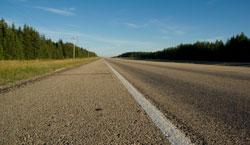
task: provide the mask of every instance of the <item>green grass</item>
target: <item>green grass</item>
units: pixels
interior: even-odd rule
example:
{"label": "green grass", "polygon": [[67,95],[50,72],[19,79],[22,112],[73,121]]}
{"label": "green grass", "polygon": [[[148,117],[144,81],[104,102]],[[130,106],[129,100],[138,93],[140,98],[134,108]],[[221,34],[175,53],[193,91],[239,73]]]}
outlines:
{"label": "green grass", "polygon": [[46,74],[62,69],[67,68],[81,64],[87,63],[95,60],[100,59],[97,57],[93,57],[95,58],[88,58],[74,59],[54,60],[26,60],[20,61],[16,60],[10,61],[5,61],[7,60],[0,61],[0,86],[3,86],[8,85],[14,83],[18,81],[25,80],[38,76]]}

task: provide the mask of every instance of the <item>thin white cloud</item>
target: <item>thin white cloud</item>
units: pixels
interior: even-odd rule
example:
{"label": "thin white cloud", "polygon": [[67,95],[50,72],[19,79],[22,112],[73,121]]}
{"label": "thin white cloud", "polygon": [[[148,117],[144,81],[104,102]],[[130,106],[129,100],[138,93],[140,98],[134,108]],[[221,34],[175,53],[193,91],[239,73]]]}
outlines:
{"label": "thin white cloud", "polygon": [[74,28],[78,28],[78,26],[73,24],[64,24],[67,26]]}
{"label": "thin white cloud", "polygon": [[172,34],[176,35],[181,36],[187,33],[183,30],[176,30],[172,32],[174,33]]}
{"label": "thin white cloud", "polygon": [[168,40],[172,38],[168,36],[163,36],[159,38],[163,39]]}
{"label": "thin white cloud", "polygon": [[126,25],[131,28],[139,28],[139,25],[138,25],[131,23],[123,23]]}
{"label": "thin white cloud", "polygon": [[151,19],[147,22],[150,24],[161,26],[166,26],[166,22],[165,21],[163,22],[162,20],[156,19]]}
{"label": "thin white cloud", "polygon": [[63,10],[54,8],[44,7],[35,7],[35,8],[50,12],[63,15],[74,15],[76,14],[68,10]]}
{"label": "thin white cloud", "polygon": [[76,9],[72,7],[70,8],[68,8],[68,10],[73,11]]}
{"label": "thin white cloud", "polygon": [[73,7],[68,7],[70,8],[64,8],[65,11],[75,11],[77,9]]}

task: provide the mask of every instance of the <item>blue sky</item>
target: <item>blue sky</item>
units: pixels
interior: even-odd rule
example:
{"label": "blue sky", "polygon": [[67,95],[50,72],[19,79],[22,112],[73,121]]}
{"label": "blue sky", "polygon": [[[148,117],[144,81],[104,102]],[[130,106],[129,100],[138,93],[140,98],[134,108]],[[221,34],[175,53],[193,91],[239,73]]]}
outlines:
{"label": "blue sky", "polygon": [[95,52],[100,56],[111,57],[129,51],[154,51],[184,43],[193,43],[197,41],[214,41],[218,39],[225,41],[232,36],[244,32],[249,38],[250,34],[250,0],[2,0],[0,6],[0,17],[3,17],[10,25],[13,21],[17,26],[27,24],[33,27],[41,33],[55,41],[61,39],[66,42],[73,42],[72,39],[73,36],[77,37],[77,45],[88,49]]}

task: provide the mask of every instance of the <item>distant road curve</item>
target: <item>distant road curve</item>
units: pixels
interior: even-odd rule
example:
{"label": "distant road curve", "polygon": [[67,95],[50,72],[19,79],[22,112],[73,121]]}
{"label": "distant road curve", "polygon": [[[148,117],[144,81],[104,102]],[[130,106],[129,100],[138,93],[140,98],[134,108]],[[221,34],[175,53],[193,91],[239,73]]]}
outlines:
{"label": "distant road curve", "polygon": [[179,63],[169,62],[159,62],[117,59],[106,59],[107,62],[122,75],[149,100],[174,124],[180,129],[192,140],[199,144],[250,144],[250,67],[228,66],[204,65],[198,64]]}

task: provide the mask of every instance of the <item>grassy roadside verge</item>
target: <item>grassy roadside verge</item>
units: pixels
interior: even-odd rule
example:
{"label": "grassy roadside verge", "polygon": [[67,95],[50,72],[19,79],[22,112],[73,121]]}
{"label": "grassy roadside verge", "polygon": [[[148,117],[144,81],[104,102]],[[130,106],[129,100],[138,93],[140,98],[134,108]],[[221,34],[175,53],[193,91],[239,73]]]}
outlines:
{"label": "grassy roadside verge", "polygon": [[54,71],[71,67],[78,65],[83,64],[99,59],[99,57],[95,57],[93,58],[86,58],[57,60],[28,60],[20,61],[16,60],[10,61],[0,61],[0,87],[3,86],[9,85],[16,82],[29,79],[35,77],[42,75],[43,75],[54,72]]}

